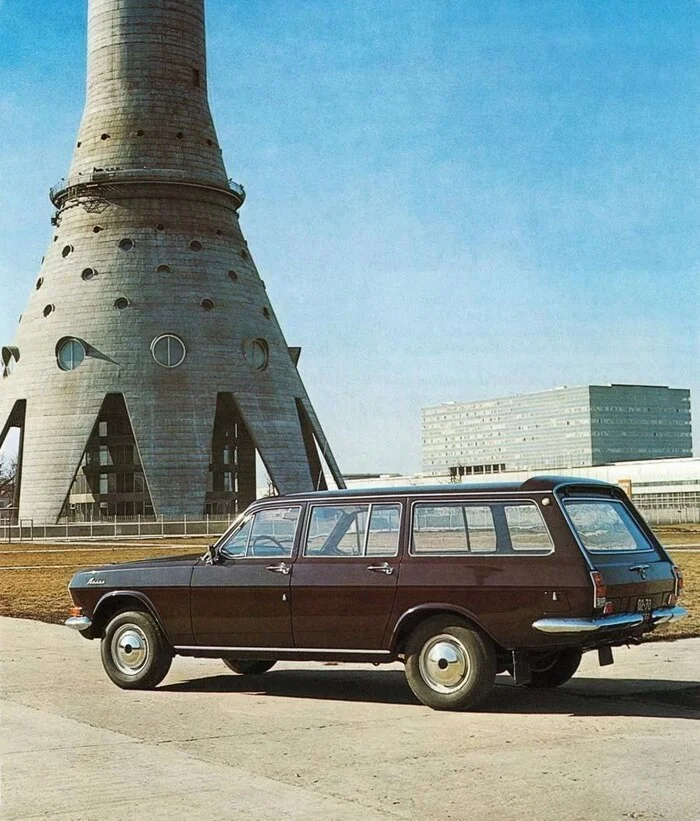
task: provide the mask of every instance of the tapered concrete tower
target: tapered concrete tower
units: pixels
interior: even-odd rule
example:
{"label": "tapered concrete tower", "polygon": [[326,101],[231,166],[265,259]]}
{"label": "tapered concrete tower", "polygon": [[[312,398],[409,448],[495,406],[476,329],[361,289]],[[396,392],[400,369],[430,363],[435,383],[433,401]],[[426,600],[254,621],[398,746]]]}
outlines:
{"label": "tapered concrete tower", "polygon": [[19,516],[37,520],[144,514],[172,516],[235,512],[255,497],[255,449],[280,493],[324,487],[322,459],[339,487],[343,481],[296,368],[299,349],[289,349],[240,228],[238,212],[246,194],[227,178],[208,103],[203,0],[89,0],[87,98],[69,176],[49,193],[56,208],[54,234],[13,342],[2,349],[3,377],[0,381],[0,446],[11,426],[21,428]]}

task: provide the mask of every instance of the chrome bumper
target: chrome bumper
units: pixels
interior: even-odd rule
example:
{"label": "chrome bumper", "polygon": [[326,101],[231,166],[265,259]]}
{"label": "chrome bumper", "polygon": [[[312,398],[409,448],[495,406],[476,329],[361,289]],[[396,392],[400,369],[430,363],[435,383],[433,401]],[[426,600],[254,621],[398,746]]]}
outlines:
{"label": "chrome bumper", "polygon": [[67,619],[64,624],[66,626],[76,630],[81,631],[85,630],[91,627],[92,625],[91,619],[85,616],[75,616]]}
{"label": "chrome bumper", "polygon": [[647,622],[654,627],[672,622],[687,616],[687,610],[678,606],[653,609],[648,619],[644,614],[638,613],[618,614],[589,619],[575,618],[543,618],[533,622],[533,628],[542,632],[559,634],[604,632],[629,629],[637,627]]}

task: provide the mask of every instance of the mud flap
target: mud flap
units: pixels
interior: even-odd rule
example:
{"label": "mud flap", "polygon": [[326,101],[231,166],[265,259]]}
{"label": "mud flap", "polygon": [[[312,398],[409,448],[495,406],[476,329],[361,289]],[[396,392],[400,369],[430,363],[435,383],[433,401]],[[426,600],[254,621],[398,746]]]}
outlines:
{"label": "mud flap", "polygon": [[610,646],[598,647],[598,658],[600,666],[605,666],[612,665],[614,661],[612,648]]}
{"label": "mud flap", "polygon": [[532,678],[531,668],[526,653],[522,651],[512,650],[512,657],[513,677],[516,685],[526,685],[530,683]]}

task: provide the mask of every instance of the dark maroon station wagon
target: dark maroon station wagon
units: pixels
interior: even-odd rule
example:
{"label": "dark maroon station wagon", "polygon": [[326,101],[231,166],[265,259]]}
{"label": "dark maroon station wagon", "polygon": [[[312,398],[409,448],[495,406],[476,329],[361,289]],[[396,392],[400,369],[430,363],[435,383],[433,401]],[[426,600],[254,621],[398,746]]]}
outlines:
{"label": "dark maroon station wagon", "polygon": [[268,498],[255,502],[205,555],[159,559],[96,568],[76,573],[69,588],[76,607],[67,623],[88,638],[100,638],[103,664],[109,677],[122,688],[151,688],[165,678],[175,654],[219,658],[237,674],[262,674],[278,660],[325,660],[367,662],[404,662],[408,683],[420,701],[436,709],[467,709],[490,693],[496,674],[508,670],[519,685],[555,688],[576,672],[583,652],[597,649],[601,665],[613,663],[612,647],[638,642],[643,634],[687,614],[677,603],[683,576],[620,488],[605,483],[559,477],[536,477],[524,483],[321,492]]}

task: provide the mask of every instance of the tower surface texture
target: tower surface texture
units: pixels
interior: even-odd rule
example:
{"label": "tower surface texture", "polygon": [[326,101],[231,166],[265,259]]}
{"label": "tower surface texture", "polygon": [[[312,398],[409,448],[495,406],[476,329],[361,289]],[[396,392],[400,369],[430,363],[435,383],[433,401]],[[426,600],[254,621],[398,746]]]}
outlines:
{"label": "tower surface texture", "polygon": [[208,103],[203,0],[89,0],[87,97],[69,175],[49,193],[56,208],[54,233],[13,342],[2,349],[3,377],[0,381],[0,447],[12,426],[20,429],[19,517],[37,520],[137,514],[198,517],[207,512],[235,512],[254,498],[256,449],[279,493],[324,487],[322,456],[337,485],[344,484],[296,368],[299,349],[289,349],[240,229],[238,211],[245,197],[242,187],[228,180]]}

